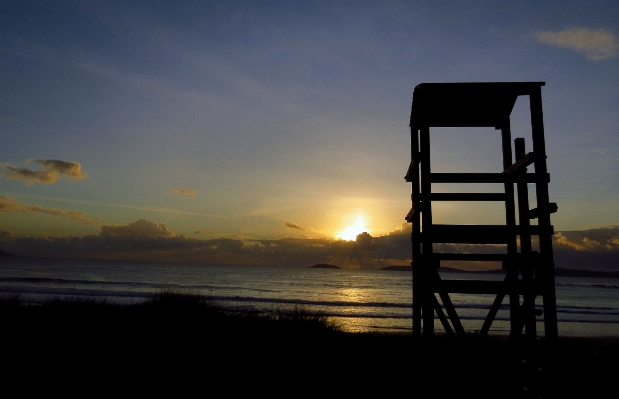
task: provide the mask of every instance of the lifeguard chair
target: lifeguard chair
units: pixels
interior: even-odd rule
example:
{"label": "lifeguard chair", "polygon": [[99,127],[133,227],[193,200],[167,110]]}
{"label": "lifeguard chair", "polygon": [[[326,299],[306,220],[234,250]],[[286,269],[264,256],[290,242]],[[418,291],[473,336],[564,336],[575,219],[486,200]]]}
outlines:
{"label": "lifeguard chair", "polygon": [[[495,299],[479,332],[486,336],[505,296],[509,296],[510,316],[510,338],[520,337],[524,328],[526,339],[536,339],[536,319],[543,315],[545,338],[552,340],[558,338],[552,243],[553,227],[550,223],[550,215],[558,210],[556,204],[549,202],[548,185],[541,93],[544,82],[507,82],[503,83],[422,83],[414,89],[410,120],[411,136],[411,161],[405,179],[412,184],[412,207],[405,219],[412,224],[413,315],[413,335],[434,336],[435,312],[448,335],[464,335],[465,331],[450,297],[450,293],[469,294],[494,294]],[[501,132],[503,165],[496,173],[432,173],[430,166],[430,129],[434,127],[493,127]],[[433,223],[432,210],[434,201],[499,201],[505,204],[505,225],[442,225]],[[443,280],[437,270],[442,261],[500,261],[507,274],[503,281]],[[529,96],[532,134],[532,151],[526,154],[524,138],[517,138],[514,142],[515,163],[513,162],[510,123],[510,116],[518,96]],[[502,193],[435,193],[432,189],[434,183],[495,183],[503,186]],[[440,243],[468,244],[504,244],[505,253],[436,253],[433,246]],[[530,209],[528,187],[529,182],[535,186],[536,208]],[[539,238],[538,251],[532,250],[532,235]],[[542,297],[543,310],[535,307],[536,297]],[[535,172],[528,173],[527,169],[532,164]],[[442,306],[435,294],[439,295]]]}

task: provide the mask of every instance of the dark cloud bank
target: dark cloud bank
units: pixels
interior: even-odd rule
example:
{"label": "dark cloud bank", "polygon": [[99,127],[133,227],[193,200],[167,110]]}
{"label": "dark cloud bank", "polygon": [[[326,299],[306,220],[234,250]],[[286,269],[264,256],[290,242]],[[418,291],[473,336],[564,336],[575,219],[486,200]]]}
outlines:
{"label": "dark cloud bank", "polygon": [[[15,237],[5,230],[0,236],[0,248],[17,255],[51,257],[114,259],[215,264],[275,265],[280,266],[305,267],[320,263],[331,263],[346,268],[375,269],[390,265],[410,265],[411,250],[409,225],[382,237],[373,237],[367,233],[359,234],[356,242],[321,238],[304,238],[294,237],[264,240],[247,240],[228,238],[219,238],[204,240],[177,235],[162,224],[141,219],[126,226],[103,225],[99,234],[81,237],[51,237],[47,238]],[[555,262],[557,267],[578,269],[619,270],[619,226],[581,231],[559,232],[554,237]],[[480,247],[464,246],[437,245],[435,251],[440,252],[473,252]],[[466,269],[480,269],[482,264],[459,264]],[[490,251],[503,252],[503,247],[490,247]],[[499,268],[498,264],[492,265],[484,264],[485,268]],[[444,266],[458,267],[455,262]]]}

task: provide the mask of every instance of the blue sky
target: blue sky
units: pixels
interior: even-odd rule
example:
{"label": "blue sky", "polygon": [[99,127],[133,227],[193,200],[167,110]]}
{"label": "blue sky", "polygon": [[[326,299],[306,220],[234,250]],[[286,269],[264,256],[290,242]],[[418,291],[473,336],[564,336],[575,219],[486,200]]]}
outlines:
{"label": "blue sky", "polygon": [[[293,237],[329,240],[360,219],[373,237],[399,230],[410,207],[410,186],[403,181],[410,157],[408,120],[413,89],[422,82],[511,81],[544,81],[543,98],[551,200],[560,206],[552,221],[559,232],[619,226],[619,64],[619,2],[454,2],[373,2],[351,1],[329,2],[113,2],[1,1],[0,6],[0,160],[2,164],[0,229],[8,239],[98,235],[105,226],[127,226],[141,219],[164,226],[175,235],[196,239],[276,240]],[[433,134],[433,169],[447,171],[500,171],[500,139],[495,130],[444,129]],[[436,222],[502,221],[500,208],[436,208]],[[519,99],[512,117],[513,136],[529,138],[528,104]],[[36,162],[54,160],[71,164]]]}

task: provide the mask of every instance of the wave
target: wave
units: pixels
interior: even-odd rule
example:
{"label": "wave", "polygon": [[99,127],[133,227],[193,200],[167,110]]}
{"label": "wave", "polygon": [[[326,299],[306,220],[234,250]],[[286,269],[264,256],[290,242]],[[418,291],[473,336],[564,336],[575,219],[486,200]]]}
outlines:
{"label": "wave", "polygon": [[[321,312],[327,316],[334,317],[383,319],[411,319],[411,303],[332,301],[299,299],[295,298],[269,298],[249,296],[225,295],[207,295],[203,298],[217,303],[223,307],[231,309],[243,309],[251,311],[264,311],[265,305],[297,305],[320,308]],[[133,299],[138,302],[158,297],[159,293],[150,291],[136,291],[96,289],[85,289],[66,287],[60,289],[49,287],[13,286],[9,287],[0,287],[0,293],[9,294],[30,294],[38,296],[48,296],[43,301],[53,298],[59,298],[75,296],[97,298],[107,298],[113,301],[114,298]],[[557,309],[559,321],[567,322],[600,323],[619,323],[613,316],[619,316],[619,312],[613,308],[592,308],[573,306],[562,306]],[[456,309],[460,314],[461,320],[484,320],[490,306],[479,304],[455,304]],[[503,304],[495,320],[509,321],[508,304]],[[354,312],[339,309],[344,308],[354,308],[359,310]],[[604,320],[591,319],[591,316],[605,317]]]}
{"label": "wave", "polygon": [[223,287],[217,285],[197,284],[152,283],[140,282],[118,281],[96,280],[71,279],[51,278],[25,277],[6,277],[0,279],[0,283],[21,283],[40,286],[42,284],[57,285],[56,290],[68,290],[67,286],[74,286],[78,285],[85,286],[99,286],[118,287],[126,289],[138,289],[142,288],[147,289],[190,291],[195,290],[212,290],[223,289],[234,290],[245,289],[250,291],[273,292],[280,292],[280,290],[264,289],[266,288],[256,289],[249,289],[245,287],[237,286],[227,286]]}
{"label": "wave", "polygon": [[619,285],[615,284],[611,284],[589,283],[557,283],[554,285],[558,288],[589,288],[587,289],[594,288],[602,288],[619,289]]}

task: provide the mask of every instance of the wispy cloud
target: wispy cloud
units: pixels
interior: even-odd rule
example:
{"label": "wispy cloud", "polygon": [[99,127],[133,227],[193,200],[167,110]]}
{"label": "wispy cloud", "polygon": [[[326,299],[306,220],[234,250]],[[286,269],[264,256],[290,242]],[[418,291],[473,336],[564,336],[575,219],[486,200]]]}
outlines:
{"label": "wispy cloud", "polygon": [[542,43],[568,48],[584,53],[587,58],[594,61],[599,61],[617,56],[619,49],[619,39],[611,31],[604,29],[573,28],[555,32],[550,31],[536,32],[535,37]]}
{"label": "wispy cloud", "polygon": [[17,167],[7,164],[0,164],[5,170],[4,176],[11,179],[24,181],[29,184],[39,183],[40,184],[49,184],[54,183],[59,180],[62,175],[66,176],[74,180],[79,180],[89,177],[86,173],[82,172],[80,163],[72,161],[68,161],[45,159],[31,159],[27,163],[36,163],[42,165],[44,170],[40,171]]}
{"label": "wispy cloud", "polygon": [[151,206],[143,206],[123,204],[109,203],[94,201],[88,201],[69,198],[65,198],[26,194],[20,193],[9,193],[11,195],[39,200],[52,201],[67,203],[94,205],[108,207],[142,210],[144,211],[162,213],[169,213],[178,214],[180,210],[185,214],[187,214],[222,219],[241,220],[245,220],[244,218],[219,215],[200,212],[194,212],[172,208],[168,208]]}
{"label": "wispy cloud", "polygon": [[302,227],[297,224],[290,222],[285,221],[281,223],[286,227],[294,229],[303,230],[304,230]]}
{"label": "wispy cloud", "polygon": [[214,232],[208,229],[202,229],[194,232],[193,234],[199,234],[197,235],[204,234],[214,234]]}
{"label": "wispy cloud", "polygon": [[93,223],[100,219],[86,216],[83,212],[69,211],[57,208],[48,208],[37,205],[26,204],[15,200],[10,197],[0,197],[0,214],[6,212],[29,213],[43,213],[61,217],[65,217],[78,222],[85,223]]}
{"label": "wispy cloud", "polygon": [[193,197],[197,196],[197,190],[181,188],[172,188],[171,191],[185,196]]}

